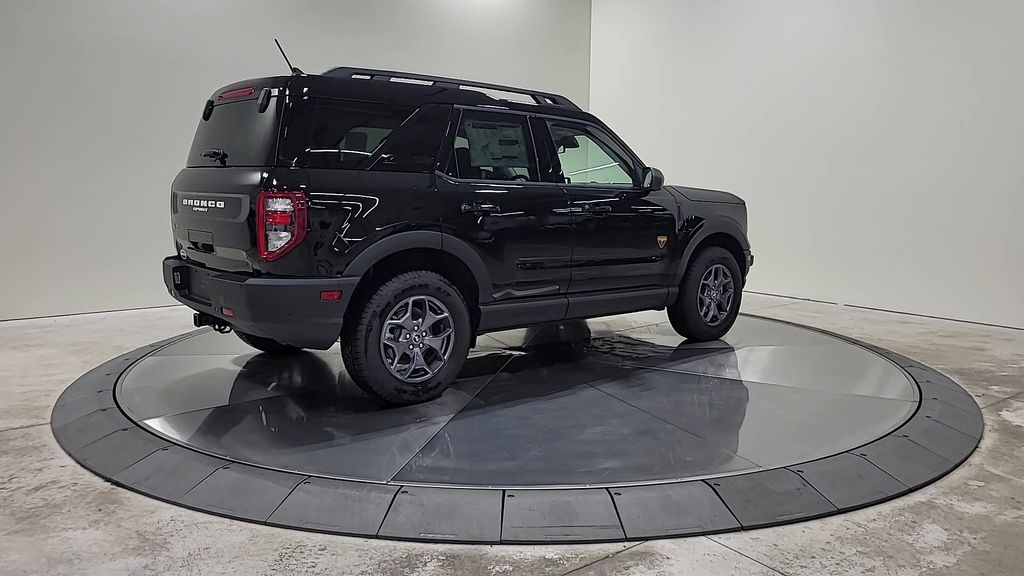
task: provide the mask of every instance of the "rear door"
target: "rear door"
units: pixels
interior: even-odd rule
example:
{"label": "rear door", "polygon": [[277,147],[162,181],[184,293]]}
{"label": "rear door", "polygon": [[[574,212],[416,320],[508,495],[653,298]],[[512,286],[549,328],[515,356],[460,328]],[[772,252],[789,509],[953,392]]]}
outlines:
{"label": "rear door", "polygon": [[[483,259],[494,286],[489,300],[502,301],[533,297],[555,297],[566,292],[569,284],[572,229],[566,192],[559,185],[543,180],[527,115],[517,113],[462,109],[456,111],[454,140],[446,174],[438,176],[436,185],[439,201],[444,203],[443,230],[469,243]],[[562,307],[555,316],[561,318]]]}
{"label": "rear door", "polygon": [[185,258],[220,270],[249,271],[253,268],[245,255],[256,249],[250,223],[253,200],[261,189],[269,167],[274,165],[281,112],[279,92],[283,92],[283,81],[277,77],[242,82],[227,86],[214,94],[204,107],[184,169],[176,176],[171,189],[171,215],[173,235],[179,252]]}
{"label": "rear door", "polygon": [[555,179],[562,181],[569,199],[574,231],[570,293],[663,287],[671,276],[669,252],[676,240],[675,203],[667,189],[644,193],[639,186],[640,166],[611,135],[599,126],[573,120],[544,118],[555,150],[559,167]]}

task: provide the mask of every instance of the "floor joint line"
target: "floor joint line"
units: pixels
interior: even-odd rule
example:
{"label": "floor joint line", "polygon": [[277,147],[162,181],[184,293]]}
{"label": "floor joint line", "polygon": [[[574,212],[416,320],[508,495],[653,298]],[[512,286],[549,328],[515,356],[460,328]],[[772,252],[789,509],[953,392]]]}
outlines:
{"label": "floor joint line", "polygon": [[1004,402],[1009,401],[1017,401],[1019,402],[1018,398],[1024,395],[1024,391],[1022,391],[1012,395],[995,401],[985,406],[979,406],[980,410],[985,410],[992,407]]}
{"label": "floor joint line", "polygon": [[622,553],[637,547],[648,542],[646,540],[630,544],[626,544],[623,549],[614,552],[602,557],[581,565],[566,572],[561,573],[559,576],[567,576],[585,569],[616,556]]}
{"label": "floor joint line", "polygon": [[278,510],[284,503],[294,492],[299,486],[311,478],[308,476],[304,476],[292,487],[286,495],[277,505],[271,513],[264,519],[264,523],[268,522],[269,520]]}
{"label": "floor joint line", "polygon": [[465,404],[451,414],[451,416],[442,423],[432,435],[417,448],[407,460],[399,466],[396,470],[388,479],[384,484],[391,484],[404,467],[415,458],[417,454],[425,448],[429,443],[435,437],[459,414],[475,399],[477,395],[497,377],[516,357],[515,355],[510,355],[509,359],[501,365],[501,367],[490,376],[487,381],[478,388],[470,397]]}
{"label": "floor joint line", "polygon": [[49,421],[39,423],[22,425],[13,427],[0,429],[0,433],[27,429],[46,425],[51,423]]}
{"label": "floor joint line", "polygon": [[643,413],[652,418],[690,435],[727,454],[729,454],[754,466],[758,469],[764,469],[764,466],[723,448],[717,445],[695,433],[649,412],[621,398],[587,382],[586,385],[622,403]]}
{"label": "floor joint line", "polygon": [[728,549],[733,552],[758,564],[774,572],[783,576],[790,576],[788,573],[773,567],[757,559],[715,539],[710,535],[705,535],[703,537],[715,543]]}

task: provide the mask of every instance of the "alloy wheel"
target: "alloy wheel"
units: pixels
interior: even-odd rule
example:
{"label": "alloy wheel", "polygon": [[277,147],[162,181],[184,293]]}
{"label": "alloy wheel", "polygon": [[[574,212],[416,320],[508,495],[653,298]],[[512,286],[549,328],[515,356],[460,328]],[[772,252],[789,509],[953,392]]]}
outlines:
{"label": "alloy wheel", "polygon": [[380,338],[380,351],[385,365],[394,376],[404,382],[417,383],[430,379],[442,369],[450,356],[454,343],[454,326],[450,312],[440,301],[430,296],[418,295],[405,298],[391,310],[385,318]]}
{"label": "alloy wheel", "polygon": [[724,322],[729,315],[733,301],[734,291],[734,284],[732,276],[727,267],[721,264],[713,264],[703,275],[698,289],[697,298],[698,312],[705,324],[709,326],[716,326]]}

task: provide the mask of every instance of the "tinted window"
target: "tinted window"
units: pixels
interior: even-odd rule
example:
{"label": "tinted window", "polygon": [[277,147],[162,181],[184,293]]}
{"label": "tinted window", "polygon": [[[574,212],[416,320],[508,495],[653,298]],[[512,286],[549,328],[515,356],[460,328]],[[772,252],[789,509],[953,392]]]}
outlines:
{"label": "tinted window", "polygon": [[272,161],[274,144],[277,138],[278,124],[277,101],[276,97],[267,111],[260,114],[257,110],[257,100],[253,99],[216,105],[207,120],[200,120],[187,160],[187,166],[222,166],[221,160],[204,157],[204,152],[223,151],[223,165],[234,166],[255,166],[266,165]]}
{"label": "tinted window", "polygon": [[550,133],[561,166],[562,176],[566,183],[589,184],[633,185],[632,166],[616,148],[618,148],[608,136],[595,127],[583,124],[559,120],[547,120]]}
{"label": "tinted window", "polygon": [[508,181],[539,181],[536,157],[533,148],[531,133],[525,116],[518,115],[464,110],[461,115],[454,143],[454,151],[449,166],[449,174],[457,178]]}
{"label": "tinted window", "polygon": [[448,123],[448,119],[451,108],[447,106],[435,105],[425,105],[419,109],[399,127],[392,132],[383,145],[379,155],[370,168],[374,170],[405,172],[428,172],[434,169],[435,160],[443,135]]}
{"label": "tinted window", "polygon": [[367,169],[375,162],[378,150],[392,132],[413,114],[413,108],[321,98],[301,100],[295,103],[282,140],[280,159],[286,165],[298,167],[337,169]]}

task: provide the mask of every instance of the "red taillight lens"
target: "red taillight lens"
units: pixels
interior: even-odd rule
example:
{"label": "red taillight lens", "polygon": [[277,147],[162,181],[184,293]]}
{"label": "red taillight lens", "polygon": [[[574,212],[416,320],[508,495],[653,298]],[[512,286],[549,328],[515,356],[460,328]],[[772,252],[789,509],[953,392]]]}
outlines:
{"label": "red taillight lens", "polygon": [[276,260],[294,248],[306,235],[306,201],[302,192],[282,191],[261,191],[257,199],[257,215],[256,228],[259,257],[266,262]]}
{"label": "red taillight lens", "polygon": [[291,212],[270,212],[266,214],[265,223],[274,226],[290,226],[293,220]]}

